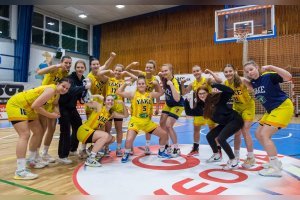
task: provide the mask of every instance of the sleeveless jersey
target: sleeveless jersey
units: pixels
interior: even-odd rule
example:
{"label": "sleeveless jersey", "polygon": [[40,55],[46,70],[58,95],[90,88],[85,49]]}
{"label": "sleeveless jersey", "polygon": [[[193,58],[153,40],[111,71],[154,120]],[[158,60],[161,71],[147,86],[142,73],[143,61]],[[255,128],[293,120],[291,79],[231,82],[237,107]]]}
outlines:
{"label": "sleeveless jersey", "polygon": [[68,72],[67,71],[63,72],[62,69],[62,68],[58,68],[60,69],[54,70],[52,72],[45,74],[44,78],[42,82],[42,85],[57,84],[59,80],[63,78],[68,76]]}
{"label": "sleeveless jersey", "polygon": [[180,85],[178,81],[174,76],[172,80],[171,80],[177,92],[179,92],[180,98],[179,102],[176,102],[172,94],[172,93],[171,89],[169,85],[166,86],[165,93],[166,102],[167,106],[171,107],[178,106],[182,106],[184,105],[184,101],[182,95],[181,97]]}
{"label": "sleeveless jersey", "polygon": [[147,79],[146,76],[146,72],[143,72],[143,76],[145,76],[146,86],[147,86],[146,91],[148,92],[152,92],[154,89],[154,87],[152,83],[153,81],[157,80],[155,76],[152,75],[150,79]]}
{"label": "sleeveless jersey", "polygon": [[110,118],[111,114],[107,110],[105,106],[104,105],[100,111],[100,112],[93,111],[88,119],[84,124],[85,125],[95,130],[96,129],[100,126],[98,125],[105,125],[105,124]]}
{"label": "sleeveless jersey", "polygon": [[234,91],[234,95],[232,97],[233,103],[242,105],[241,104],[245,105],[251,101],[253,100],[248,91],[246,86],[243,84],[242,84],[238,87],[234,87],[234,83],[229,83],[229,81],[227,80],[225,80],[224,84],[229,87]]}
{"label": "sleeveless jersey", "polygon": [[90,90],[92,95],[97,94],[103,95],[105,84],[105,83],[100,80],[99,79],[97,76],[93,75],[93,74],[91,71],[87,76],[91,81],[91,86]]}
{"label": "sleeveless jersey", "polygon": [[151,97],[149,92],[146,92],[143,94],[137,91],[136,92],[133,99],[131,101],[131,115],[138,118],[149,118],[152,114],[152,109],[153,101]]}
{"label": "sleeveless jersey", "polygon": [[106,96],[111,95],[113,96],[115,100],[122,100],[124,99],[120,96],[116,95],[116,91],[124,82],[124,80],[123,79],[109,78],[108,77],[108,81],[106,83]]}
{"label": "sleeveless jersey", "polygon": [[199,82],[196,80],[195,79],[192,83],[192,89],[195,93],[199,87],[204,86],[208,87],[209,92],[211,92],[212,88],[211,87],[208,83],[207,79],[205,77],[201,77],[200,81]]}

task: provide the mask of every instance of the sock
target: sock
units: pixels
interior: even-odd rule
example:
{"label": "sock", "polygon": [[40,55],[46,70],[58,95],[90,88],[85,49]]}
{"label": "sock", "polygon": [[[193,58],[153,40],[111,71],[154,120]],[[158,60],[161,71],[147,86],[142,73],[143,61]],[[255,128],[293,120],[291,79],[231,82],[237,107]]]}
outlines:
{"label": "sock", "polygon": [[42,153],[42,155],[47,155],[48,154],[49,146],[44,146]]}
{"label": "sock", "polygon": [[121,143],[118,143],[117,145],[117,149],[121,149]]}
{"label": "sock", "polygon": [[146,140],[146,146],[150,146],[150,140]]}
{"label": "sock", "polygon": [[90,157],[91,159],[95,159],[97,153],[93,152],[91,152]]}
{"label": "sock", "polygon": [[26,169],[26,159],[24,158],[19,158],[21,159],[17,159],[17,170],[20,171],[21,170]]}
{"label": "sock", "polygon": [[165,145],[160,145],[160,147],[159,151],[162,152],[165,150]]}
{"label": "sock", "polygon": [[36,156],[36,153],[38,152],[34,151],[30,151],[29,149],[29,160],[34,160]]}
{"label": "sock", "polygon": [[271,156],[269,157],[270,161],[270,165],[274,168],[280,168],[278,167],[279,165],[279,160],[277,156]]}
{"label": "sock", "polygon": [[178,144],[176,143],[177,144],[173,144],[174,148],[178,149]]}
{"label": "sock", "polygon": [[125,149],[125,153],[130,153],[131,151],[131,149]]}
{"label": "sock", "polygon": [[84,144],[83,144],[81,145],[81,149],[82,151],[86,150],[86,146],[88,145]]}
{"label": "sock", "polygon": [[193,143],[193,148],[194,150],[198,150],[199,148],[199,143]]}
{"label": "sock", "polygon": [[239,157],[240,154],[240,150],[234,150],[234,155],[237,157]]}
{"label": "sock", "polygon": [[254,158],[254,153],[252,152],[248,152],[247,157],[250,158]]}
{"label": "sock", "polygon": [[35,154],[35,159],[38,159],[40,156],[40,151],[39,150],[41,149],[37,148],[36,155]]}

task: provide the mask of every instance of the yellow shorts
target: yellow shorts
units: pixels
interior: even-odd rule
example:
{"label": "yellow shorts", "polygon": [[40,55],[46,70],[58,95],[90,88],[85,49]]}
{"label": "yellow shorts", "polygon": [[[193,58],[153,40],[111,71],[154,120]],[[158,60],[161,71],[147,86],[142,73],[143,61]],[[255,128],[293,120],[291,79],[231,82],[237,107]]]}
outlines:
{"label": "yellow shorts", "polygon": [[217,124],[210,119],[206,119],[202,116],[194,116],[194,126],[203,126],[207,124],[209,127],[215,127],[216,125]]}
{"label": "yellow shorts", "polygon": [[92,134],[96,131],[95,130],[90,128],[90,127],[84,124],[83,124],[78,128],[77,135],[77,139],[84,144],[86,143],[86,141],[90,136]]}
{"label": "yellow shorts", "polygon": [[179,118],[184,109],[184,107],[182,106],[178,106],[170,107],[166,105],[168,104],[164,104],[162,111],[162,113],[168,114],[169,116],[174,118],[177,119]]}
{"label": "yellow shorts", "polygon": [[138,133],[140,130],[145,132],[146,133],[150,133],[155,130],[158,126],[158,125],[149,118],[143,118],[131,117],[131,118],[128,124],[128,130],[133,130]]}
{"label": "yellow shorts", "polygon": [[234,102],[233,109],[236,111],[241,115],[244,121],[253,121],[255,118],[255,102],[256,101],[252,100],[251,101],[247,103],[247,105],[242,104],[240,107],[239,104],[235,104]]}
{"label": "yellow shorts", "polygon": [[[32,109],[28,106],[23,106],[13,103],[9,99],[6,105],[6,111],[8,116],[8,120],[11,121],[25,121],[34,120],[38,118],[38,114]],[[14,98],[13,96],[11,99]]]}
{"label": "yellow shorts", "polygon": [[286,99],[280,106],[272,110],[271,113],[265,113],[262,118],[259,122],[261,124],[266,124],[271,125],[277,127],[283,128],[287,127],[287,126],[291,120],[294,113],[294,107],[292,102],[290,99]]}

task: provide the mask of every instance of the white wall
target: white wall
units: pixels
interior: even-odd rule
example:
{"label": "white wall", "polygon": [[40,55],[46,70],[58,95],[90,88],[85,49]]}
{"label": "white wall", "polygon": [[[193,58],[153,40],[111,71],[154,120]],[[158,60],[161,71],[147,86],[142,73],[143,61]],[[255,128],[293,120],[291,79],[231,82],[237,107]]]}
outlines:
{"label": "white wall", "polygon": [[[9,39],[0,38],[0,54],[13,55],[14,55],[14,41]],[[0,81],[13,81],[14,79],[14,71],[12,70],[8,70],[0,69]],[[1,56],[1,60],[0,67],[13,69],[14,63],[14,58],[0,55]]]}
{"label": "white wall", "polygon": [[[40,85],[42,81],[42,77],[36,74],[36,70],[40,65],[42,63],[45,61],[45,57],[42,55],[46,52],[47,52],[52,55],[52,64],[56,64],[60,62],[60,60],[55,58],[56,50],[56,49],[41,46],[32,44],[30,50],[29,70],[28,75],[28,82],[36,86]],[[74,65],[77,60],[84,60],[86,64],[87,68],[86,72],[85,73],[85,77],[88,73],[89,65],[89,60],[88,56],[72,53],[67,52],[64,54],[71,56],[72,58],[72,63],[71,72],[74,71]]]}

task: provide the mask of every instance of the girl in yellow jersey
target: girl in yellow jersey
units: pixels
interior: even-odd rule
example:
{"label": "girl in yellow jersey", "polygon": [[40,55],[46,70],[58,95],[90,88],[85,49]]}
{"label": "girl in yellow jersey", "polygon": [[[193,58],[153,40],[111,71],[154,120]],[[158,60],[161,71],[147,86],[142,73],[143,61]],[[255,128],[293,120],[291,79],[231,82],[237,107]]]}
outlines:
{"label": "girl in yellow jersey", "polygon": [[59,117],[59,114],[55,112],[51,113],[47,111],[43,108],[43,105],[56,94],[64,94],[68,92],[70,85],[69,79],[63,79],[56,85],[48,85],[42,86],[29,90],[19,93],[10,98],[7,103],[6,108],[8,119],[13,125],[19,136],[16,149],[17,163],[17,169],[14,178],[23,180],[28,179],[34,179],[39,176],[30,172],[26,167],[26,159],[25,159],[28,142],[30,135],[30,130],[35,134],[41,134],[42,130],[41,124],[39,122],[38,117],[38,113],[47,117],[55,119]]}
{"label": "girl in yellow jersey", "polygon": [[[136,70],[129,68],[133,65],[130,65],[125,69],[132,73],[138,76],[144,76],[146,81],[146,90],[147,92],[158,91],[158,87],[160,87],[158,83],[158,81],[155,76],[156,64],[157,63],[153,60],[149,60],[146,64],[144,72],[139,70]],[[146,155],[150,155],[151,154],[150,147],[149,148],[150,144],[151,134],[146,133],[146,138],[145,153]],[[159,106],[160,98],[156,98],[156,108],[154,114],[157,115],[159,114]]]}
{"label": "girl in yellow jersey", "polygon": [[[223,81],[214,73],[210,70],[206,69],[204,73],[212,75],[212,78],[207,78],[203,76],[202,75],[202,71],[200,67],[201,66],[196,65],[192,67],[192,72],[195,78],[196,79],[192,82],[186,87],[184,87],[184,82],[185,84],[186,80],[182,80],[181,82],[181,86],[183,95],[184,95],[192,91],[193,91],[193,97],[194,105],[196,104],[194,98],[195,100],[197,96],[196,94],[198,88],[202,86],[207,86],[210,93],[212,89],[210,85],[210,84],[215,82],[220,83]],[[200,134],[201,126],[208,125],[209,129],[210,130],[216,126],[216,125],[212,120],[208,119],[204,119],[204,117],[202,116],[194,116],[194,130],[193,141],[194,139],[193,147],[189,154],[187,155],[192,156],[194,156],[199,154],[199,150]],[[218,146],[219,151],[221,151],[220,146]]]}
{"label": "girl in yellow jersey", "polygon": [[[107,69],[110,65],[116,56],[117,55],[113,52],[111,52],[110,55],[109,59],[105,62],[103,66],[100,66],[99,60],[95,58],[90,59],[90,65],[91,71],[87,76],[88,79],[90,79],[91,85],[90,91],[92,95],[96,95],[97,94],[105,96],[105,82],[99,79],[101,78],[98,76],[98,72],[102,71],[103,70],[107,70]],[[85,108],[87,117],[89,116],[92,111],[92,110],[87,107]],[[100,103],[100,99],[96,99],[94,100]]]}
{"label": "girl in yellow jersey", "polygon": [[[30,141],[29,148],[30,154],[36,154],[36,160],[42,165],[47,165],[47,162],[55,162],[55,159],[48,154],[48,150],[52,141],[53,135],[55,131],[56,125],[56,119],[51,119],[41,115],[38,117],[43,128],[43,133],[40,138],[32,137]],[[41,69],[37,70],[38,75],[45,75],[42,82],[42,85],[57,84],[60,79],[67,77],[71,66],[72,60],[70,56],[63,56],[60,63],[56,65],[52,65],[48,67]],[[58,113],[58,104],[59,94],[47,101],[44,107],[48,112],[53,112],[55,109]],[[37,152],[31,152],[32,146],[33,144],[38,142],[39,143],[38,147]],[[42,141],[44,135],[44,145],[41,157],[40,156],[39,151]]]}
{"label": "girl in yellow jersey", "polygon": [[[112,118],[125,118],[129,116],[126,106],[124,106],[123,113],[118,113],[112,110],[114,103],[114,98],[112,95],[108,95],[105,100],[105,105],[99,103],[95,101],[90,102],[86,104],[90,107],[95,109],[90,115],[86,122],[80,126],[77,132],[77,136],[78,140],[84,144],[89,143],[94,143],[90,156],[89,156],[84,164],[93,167],[100,167],[101,165],[96,159],[96,154],[105,146],[113,142],[114,138],[108,133],[102,130],[98,130],[99,126],[103,126]],[[102,102],[103,102],[104,97],[100,95],[97,95]],[[124,105],[124,102],[121,103]]]}
{"label": "girl in yellow jersey", "polygon": [[249,94],[247,86],[243,83],[244,79],[243,77],[239,77],[236,70],[232,64],[226,64],[224,70],[224,74],[227,80],[225,80],[224,84],[229,87],[234,91],[234,95],[232,97],[233,105],[233,109],[239,113],[242,117],[244,121],[244,125],[240,132],[235,134],[234,139],[234,153],[237,160],[239,161],[239,152],[241,144],[241,133],[243,135],[248,153],[247,158],[242,165],[243,167],[248,168],[254,166],[255,162],[253,151],[253,143],[252,138],[250,132],[251,125],[255,117],[255,103],[253,98]]}
{"label": "girl in yellow jersey", "polygon": [[[137,77],[130,73],[126,71],[124,71],[124,66],[120,64],[116,64],[114,68],[114,71],[110,70],[103,70],[98,72],[99,77],[100,75],[100,80],[101,80],[106,83],[106,96],[109,95],[113,96],[115,100],[120,100],[124,101],[122,97],[116,94],[117,89],[124,83],[124,76],[130,76],[132,80],[132,82],[138,79],[137,78]],[[116,132],[117,134],[117,147],[116,154],[119,158],[123,155],[121,146],[122,142],[123,135],[122,130],[122,126],[123,118],[117,118],[117,117],[112,119],[107,123],[106,124],[105,128],[106,132],[110,133],[112,126],[112,120],[114,120]],[[113,107],[113,110],[117,112],[122,112],[124,108],[123,104],[121,104],[116,102]],[[113,77],[109,77],[104,74],[110,73]],[[135,63],[130,63],[133,64]]]}
{"label": "girl in yellow jersey", "polygon": [[128,130],[126,138],[125,147],[125,152],[122,158],[121,162],[125,163],[129,161],[129,157],[132,145],[136,136],[140,130],[145,131],[143,132],[156,135],[160,138],[159,143],[160,141],[160,149],[158,153],[159,157],[169,158],[170,156],[165,153],[165,146],[167,142],[167,135],[165,131],[155,123],[151,119],[152,112],[153,98],[159,98],[163,93],[160,88],[158,92],[150,92],[146,91],[146,81],[144,76],[139,76],[137,82],[137,90],[134,92],[128,92],[124,91],[126,86],[131,83],[127,81],[117,90],[117,94],[125,98],[131,99],[131,117],[130,121],[128,125]]}

